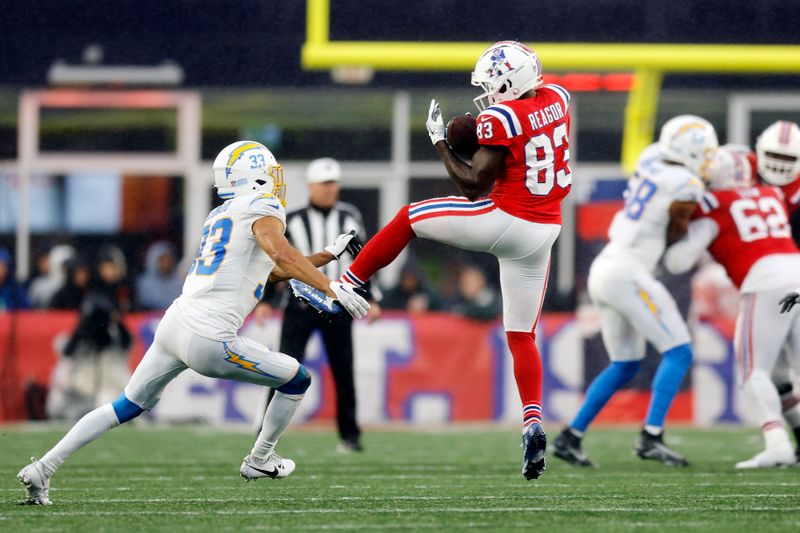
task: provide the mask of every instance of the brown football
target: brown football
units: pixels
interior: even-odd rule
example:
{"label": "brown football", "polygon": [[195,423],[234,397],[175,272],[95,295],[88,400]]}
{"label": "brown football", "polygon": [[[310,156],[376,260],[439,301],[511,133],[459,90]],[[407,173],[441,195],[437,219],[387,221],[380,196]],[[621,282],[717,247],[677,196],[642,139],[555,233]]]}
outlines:
{"label": "brown football", "polygon": [[446,128],[446,140],[454,152],[462,159],[471,160],[479,145],[476,130],[476,119],[470,115],[459,115],[451,119]]}

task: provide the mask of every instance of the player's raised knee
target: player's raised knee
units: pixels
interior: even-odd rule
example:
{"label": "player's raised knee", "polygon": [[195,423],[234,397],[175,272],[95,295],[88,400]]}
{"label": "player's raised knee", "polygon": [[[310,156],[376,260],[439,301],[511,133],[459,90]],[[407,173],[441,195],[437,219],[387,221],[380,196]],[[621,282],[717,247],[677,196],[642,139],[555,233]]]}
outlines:
{"label": "player's raised knee", "polygon": [[295,376],[289,381],[277,389],[279,391],[285,394],[304,394],[311,384],[311,376],[304,366],[301,364]]}
{"label": "player's raised knee", "polygon": [[144,411],[141,407],[131,401],[122,393],[112,404],[116,416],[120,424],[124,423],[140,415]]}

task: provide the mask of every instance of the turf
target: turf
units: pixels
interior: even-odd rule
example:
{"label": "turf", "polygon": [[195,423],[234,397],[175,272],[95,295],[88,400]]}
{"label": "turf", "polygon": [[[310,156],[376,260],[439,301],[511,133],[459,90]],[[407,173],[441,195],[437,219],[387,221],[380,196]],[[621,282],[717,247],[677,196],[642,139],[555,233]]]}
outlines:
{"label": "turf", "polygon": [[238,476],[238,465],[253,440],[248,433],[198,427],[170,428],[122,427],[75,454],[52,480],[50,507],[15,505],[23,493],[14,476],[31,454],[40,454],[57,440],[62,430],[4,426],[0,431],[0,531],[178,531],[359,529],[364,530],[455,530],[482,529],[500,531],[625,531],[634,529],[724,531],[796,531],[800,525],[800,468],[736,472],[732,463],[756,452],[761,445],[756,429],[672,430],[668,440],[692,460],[690,468],[677,469],[642,461],[631,454],[636,429],[596,429],[586,439],[587,452],[601,465],[597,470],[576,469],[549,457],[547,471],[538,481],[525,482],[520,475],[521,454],[514,429],[464,428],[435,431],[372,431],[365,434],[366,453],[346,456],[335,454],[335,438],[328,432],[293,431],[281,441],[280,452],[298,461],[298,469],[288,480],[246,482]]}

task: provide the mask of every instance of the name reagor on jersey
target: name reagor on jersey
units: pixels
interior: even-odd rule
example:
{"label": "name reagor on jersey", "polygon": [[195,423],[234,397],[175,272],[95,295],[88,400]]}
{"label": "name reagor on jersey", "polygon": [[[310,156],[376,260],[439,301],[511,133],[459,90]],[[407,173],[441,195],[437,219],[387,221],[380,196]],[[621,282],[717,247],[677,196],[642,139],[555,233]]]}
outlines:
{"label": "name reagor on jersey", "polygon": [[275,265],[274,261],[261,249],[254,236],[252,226],[255,221],[267,216],[278,218],[286,228],[285,210],[278,199],[271,195],[262,193],[254,193],[232,199],[210,212],[205,222],[199,250],[188,271],[181,295],[167,311],[192,331],[201,336],[216,340],[228,340],[234,338],[247,316],[259,301],[268,277]]}
{"label": "name reagor on jersey", "polygon": [[508,149],[504,164],[503,174],[497,179],[489,196],[497,207],[513,216],[536,223],[561,224],[560,204],[571,188],[572,176],[569,164],[569,93],[558,85],[545,85],[536,89],[534,97],[496,103],[481,112],[477,119],[477,134],[480,144],[486,146],[502,146]]}
{"label": "name reagor on jersey", "polygon": [[533,129],[541,129],[555,121],[564,118],[565,114],[560,103],[555,103],[528,114],[528,118]]}

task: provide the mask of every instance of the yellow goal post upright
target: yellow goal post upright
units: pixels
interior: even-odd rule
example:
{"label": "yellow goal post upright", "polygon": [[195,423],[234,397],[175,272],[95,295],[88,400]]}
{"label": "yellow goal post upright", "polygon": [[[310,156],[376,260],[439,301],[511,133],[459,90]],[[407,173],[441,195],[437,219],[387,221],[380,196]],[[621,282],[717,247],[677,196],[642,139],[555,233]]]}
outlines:
{"label": "yellow goal post upright", "polygon": [[[530,43],[548,70],[589,71],[622,71],[634,73],[634,80],[626,105],[621,159],[623,168],[631,170],[640,151],[653,140],[656,114],[663,75],[667,73],[794,74],[800,73],[800,45],[650,44],[628,43],[535,43]],[[482,42],[331,41],[329,37],[330,19],[330,0],[307,0],[307,34],[301,53],[302,67],[309,70],[327,70],[342,67],[367,67],[375,70],[396,71],[471,71],[476,59],[489,43]]]}

